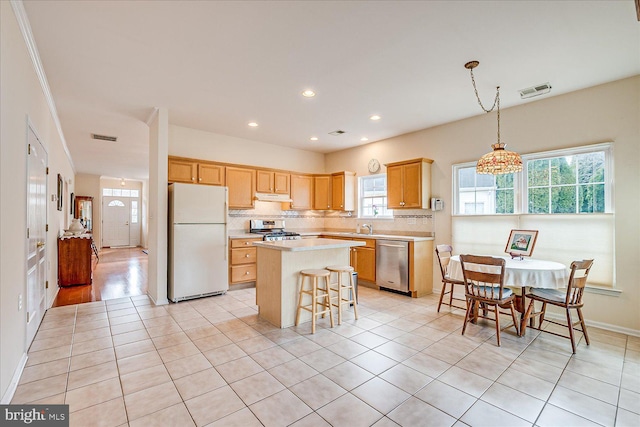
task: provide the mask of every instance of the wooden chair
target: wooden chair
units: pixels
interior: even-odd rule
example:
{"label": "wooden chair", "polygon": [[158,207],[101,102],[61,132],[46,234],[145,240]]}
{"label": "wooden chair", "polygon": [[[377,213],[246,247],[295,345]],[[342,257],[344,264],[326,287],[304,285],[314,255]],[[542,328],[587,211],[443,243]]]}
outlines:
{"label": "wooden chair", "polygon": [[[479,317],[491,320],[495,320],[496,326],[497,345],[500,346],[500,314],[510,314],[513,320],[513,325],[518,335],[518,326],[514,306],[515,294],[509,289],[504,287],[505,259],[486,256],[460,255],[460,260],[463,272],[465,287],[465,294],[467,301],[467,308],[462,333],[464,335],[467,323]],[[492,308],[496,319],[490,318],[487,313]],[[501,312],[499,308],[509,308],[511,312]],[[482,316],[478,313],[480,304],[482,307]]]}
{"label": "wooden chair", "polygon": [[[445,295],[449,294],[449,302],[443,302],[446,305],[464,310],[467,310],[466,304],[464,307],[460,305],[454,305],[452,300],[463,301],[467,300],[459,298],[454,298],[454,291],[456,285],[464,286],[464,282],[462,281],[451,278],[448,273],[448,267],[453,250],[451,245],[442,244],[441,245],[437,245],[435,251],[439,262],[442,278],[442,288],[437,311],[439,312]],[[450,285],[450,290],[447,290],[447,285]]]}
{"label": "wooden chair", "polygon": [[[563,290],[532,288],[530,292],[526,295],[531,301],[527,309],[524,319],[530,319],[530,316],[539,316],[539,323],[537,329],[532,325],[533,328],[559,336],[570,339],[573,353],[576,354],[576,347],[574,333],[574,329],[583,333],[587,345],[590,344],[583,316],[581,309],[584,305],[582,299],[588,275],[593,263],[593,259],[572,262],[570,268],[570,275],[566,291]],[[554,305],[565,309],[566,313],[567,325],[562,323],[546,319],[545,314],[547,304]],[[543,321],[567,327],[569,331],[569,337],[555,332],[541,329]],[[576,323],[572,321],[570,309],[576,309],[579,319]],[[542,307],[540,312],[534,312],[534,305],[536,300],[542,302]],[[582,329],[574,328],[579,322]]]}

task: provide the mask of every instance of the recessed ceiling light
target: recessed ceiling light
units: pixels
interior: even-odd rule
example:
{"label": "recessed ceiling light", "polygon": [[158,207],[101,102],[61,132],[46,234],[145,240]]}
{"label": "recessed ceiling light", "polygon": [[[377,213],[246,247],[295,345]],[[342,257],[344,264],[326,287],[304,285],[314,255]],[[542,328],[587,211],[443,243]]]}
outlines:
{"label": "recessed ceiling light", "polygon": [[368,140],[368,138],[367,137],[363,137],[359,140],[363,142],[369,141]]}
{"label": "recessed ceiling light", "polygon": [[308,89],[304,91],[303,90],[302,95],[305,97],[309,97],[307,98],[313,97],[317,94],[312,90]]}
{"label": "recessed ceiling light", "polygon": [[313,141],[318,141],[318,137],[312,136],[314,137],[310,137],[310,140]]}
{"label": "recessed ceiling light", "polygon": [[252,122],[248,123],[248,126],[253,127],[257,127],[258,125],[259,124],[255,122]]}
{"label": "recessed ceiling light", "polygon": [[381,118],[381,116],[377,115],[372,115],[371,117],[370,115],[370,120],[375,121],[380,120]]}

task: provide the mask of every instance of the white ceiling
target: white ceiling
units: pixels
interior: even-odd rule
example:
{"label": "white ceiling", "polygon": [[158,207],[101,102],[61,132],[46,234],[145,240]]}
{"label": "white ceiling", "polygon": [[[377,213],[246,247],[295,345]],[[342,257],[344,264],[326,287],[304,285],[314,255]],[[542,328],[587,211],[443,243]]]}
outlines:
{"label": "white ceiling", "polygon": [[[155,107],[168,107],[170,123],[215,133],[326,153],[364,144],[359,138],[366,136],[370,142],[483,113],[475,99],[465,62],[476,59],[482,64],[474,71],[481,98],[490,106],[497,85],[501,85],[501,104],[504,108],[635,75],[640,74],[640,29],[633,1],[317,1],[24,1],[25,8],[77,172],[136,179],[148,177],[148,130],[145,123]],[[526,101],[521,100],[517,90],[547,82],[553,86],[552,93]],[[91,140],[90,133],[118,136],[116,143]],[[304,99],[300,93],[309,87],[317,92],[316,98]],[[340,136],[327,135],[338,128],[348,133]],[[377,123],[368,119],[373,113],[383,116]],[[259,128],[248,128],[249,121],[259,122]],[[320,137],[318,142],[308,141],[311,136]]]}

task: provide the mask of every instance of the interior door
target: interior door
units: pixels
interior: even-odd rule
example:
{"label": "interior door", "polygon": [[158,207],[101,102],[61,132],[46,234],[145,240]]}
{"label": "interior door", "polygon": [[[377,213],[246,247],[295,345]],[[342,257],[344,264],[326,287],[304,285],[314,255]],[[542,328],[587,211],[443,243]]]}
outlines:
{"label": "interior door", "polygon": [[103,196],[103,232],[102,245],[110,247],[119,246],[130,246],[130,199],[126,197],[108,196]]}
{"label": "interior door", "polygon": [[46,230],[47,208],[46,198],[47,192],[47,153],[30,126],[28,132],[28,153],[27,226],[28,230],[27,247],[27,296],[26,300],[27,316],[27,346],[31,343],[37,331],[46,309],[45,292],[46,276]]}

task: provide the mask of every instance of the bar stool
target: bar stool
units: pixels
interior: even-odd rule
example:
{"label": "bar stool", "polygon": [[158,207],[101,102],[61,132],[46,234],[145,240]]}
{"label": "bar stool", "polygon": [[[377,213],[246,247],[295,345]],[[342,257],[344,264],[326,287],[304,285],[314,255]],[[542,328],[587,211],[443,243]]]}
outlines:
{"label": "bar stool", "polygon": [[[316,325],[316,316],[320,315],[324,316],[328,311],[330,318],[331,327],[334,327],[334,322],[333,313],[331,309],[331,301],[329,291],[330,271],[323,269],[309,269],[300,271],[301,283],[295,323],[296,327],[299,323],[301,311],[303,309],[311,312],[312,316],[312,333],[315,333]],[[311,297],[311,303],[307,305],[303,305],[303,295],[307,294]],[[305,288],[305,280],[307,277],[310,282],[310,288]],[[324,278],[324,287],[321,287],[318,282],[320,278]],[[317,307],[319,305],[323,308],[319,312]]]}
{"label": "bar stool", "polygon": [[[333,283],[330,283],[330,289],[335,292],[337,292],[337,303],[332,302],[332,306],[338,307],[338,324],[341,325],[342,315],[342,305],[354,303],[353,304],[355,319],[358,319],[356,290],[354,285],[353,276],[354,268],[350,266],[341,266],[336,265],[325,267],[331,273],[336,273],[337,277],[337,282]],[[344,274],[348,274],[348,280],[343,279]]]}

